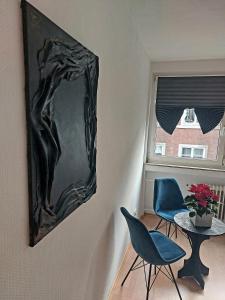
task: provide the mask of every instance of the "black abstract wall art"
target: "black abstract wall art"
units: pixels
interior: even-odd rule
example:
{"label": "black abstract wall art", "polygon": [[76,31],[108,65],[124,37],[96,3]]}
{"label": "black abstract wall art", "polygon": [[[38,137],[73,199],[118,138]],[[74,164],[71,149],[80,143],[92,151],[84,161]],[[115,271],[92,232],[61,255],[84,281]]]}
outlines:
{"label": "black abstract wall art", "polygon": [[96,106],[98,75],[98,57],[79,43],[26,1],[21,2],[23,25],[24,47],[25,64],[27,125],[28,147],[29,201],[30,237],[30,245],[33,246],[38,242],[74,210],[91,198],[96,191]]}

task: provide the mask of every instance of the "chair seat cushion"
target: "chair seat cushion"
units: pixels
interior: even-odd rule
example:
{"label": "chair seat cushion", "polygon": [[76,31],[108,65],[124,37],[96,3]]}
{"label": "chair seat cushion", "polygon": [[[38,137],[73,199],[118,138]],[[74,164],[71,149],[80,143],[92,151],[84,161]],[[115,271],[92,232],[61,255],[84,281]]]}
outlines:
{"label": "chair seat cushion", "polygon": [[181,209],[167,210],[161,211],[157,211],[156,214],[162,218],[170,222],[174,222],[174,217],[177,213],[184,212],[190,211],[186,208],[179,208]]}
{"label": "chair seat cushion", "polygon": [[186,252],[174,242],[165,235],[158,231],[152,230],[153,231],[149,231],[149,233],[153,241],[156,248],[157,248],[158,252],[165,264],[169,264],[175,262],[181,258],[186,255]]}

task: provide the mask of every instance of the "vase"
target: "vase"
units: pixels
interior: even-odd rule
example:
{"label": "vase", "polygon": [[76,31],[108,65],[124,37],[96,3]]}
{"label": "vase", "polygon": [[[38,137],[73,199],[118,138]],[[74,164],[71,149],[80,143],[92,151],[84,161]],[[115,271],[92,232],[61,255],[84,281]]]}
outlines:
{"label": "vase", "polygon": [[207,228],[211,227],[212,223],[213,214],[204,214],[201,216],[199,216],[196,212],[196,215],[192,217],[190,217],[191,222],[192,222],[195,227],[209,227]]}

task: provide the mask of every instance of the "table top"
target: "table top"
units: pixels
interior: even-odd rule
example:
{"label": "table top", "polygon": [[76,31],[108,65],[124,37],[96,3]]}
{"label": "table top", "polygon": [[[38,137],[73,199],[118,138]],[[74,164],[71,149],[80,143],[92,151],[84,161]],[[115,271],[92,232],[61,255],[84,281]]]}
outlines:
{"label": "table top", "polygon": [[212,224],[213,225],[209,228],[207,228],[195,227],[192,223],[189,216],[189,212],[183,212],[176,214],[174,218],[175,223],[185,230],[193,233],[210,236],[216,236],[221,235],[225,233],[225,224],[221,221],[216,218],[213,217]]}

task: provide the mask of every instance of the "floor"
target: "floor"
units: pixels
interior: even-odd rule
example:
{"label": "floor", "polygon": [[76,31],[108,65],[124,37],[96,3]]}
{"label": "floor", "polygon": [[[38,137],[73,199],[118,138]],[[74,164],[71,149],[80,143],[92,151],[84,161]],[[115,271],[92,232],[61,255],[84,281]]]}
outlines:
{"label": "floor", "polygon": [[[209,275],[205,279],[205,289],[201,290],[193,279],[189,278],[177,279],[177,281],[183,300],[198,300],[202,299],[207,300],[225,300],[225,236],[215,237],[203,242],[200,254],[202,262],[210,268]],[[110,296],[109,300],[145,300],[146,291],[143,268],[131,272],[123,287],[121,287],[121,283],[124,277],[136,256],[136,255],[130,244],[127,251],[118,275]],[[179,298],[177,292],[173,283],[166,278],[163,274],[160,273],[150,292],[149,296],[149,300],[165,299],[166,300],[178,300]],[[190,254],[190,246],[188,241],[182,234],[178,233],[178,237],[175,241],[185,250],[187,254],[185,258],[188,258]],[[159,219],[153,215],[147,214],[142,217],[142,220],[150,230],[157,224]],[[172,267],[175,277],[177,277],[177,272],[183,265],[183,257],[181,260],[173,264]]]}

